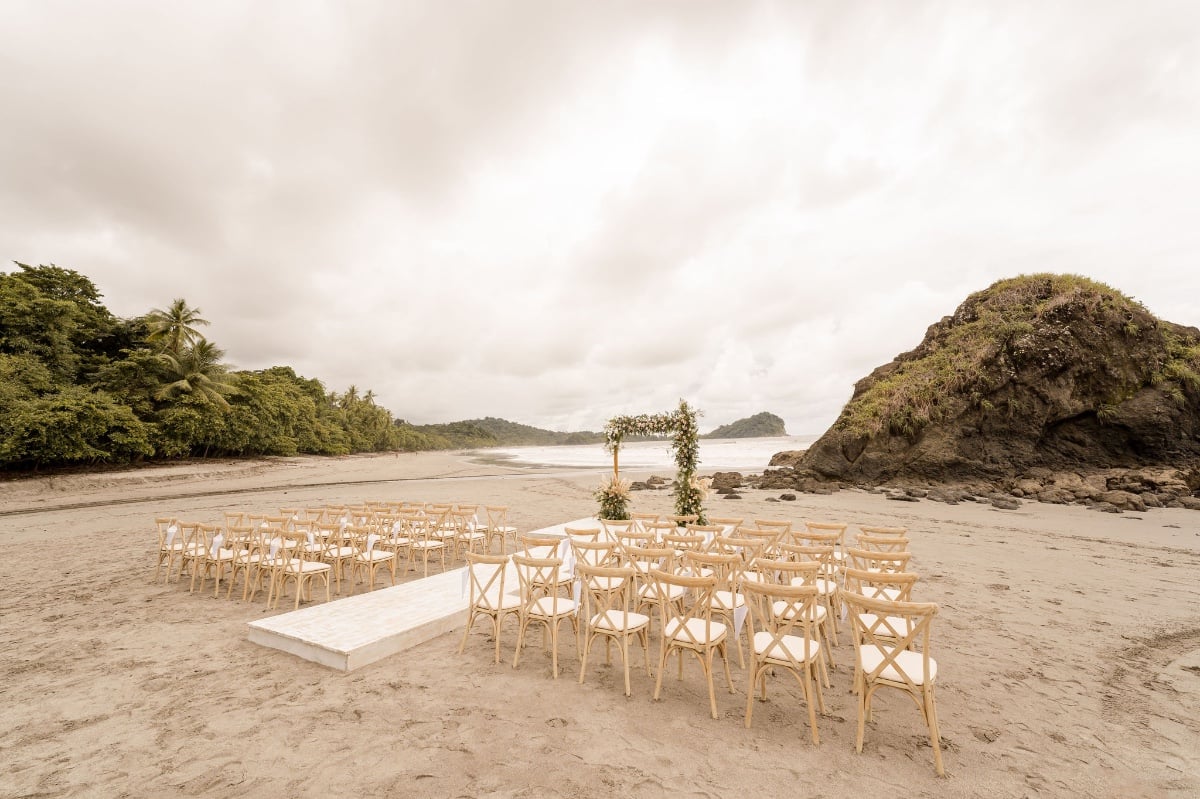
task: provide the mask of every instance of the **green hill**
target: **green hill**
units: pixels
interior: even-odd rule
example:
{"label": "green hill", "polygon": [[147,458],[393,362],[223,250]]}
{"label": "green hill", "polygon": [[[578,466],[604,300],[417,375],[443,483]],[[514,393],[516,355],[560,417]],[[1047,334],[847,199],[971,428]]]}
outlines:
{"label": "green hill", "polygon": [[602,443],[603,434],[587,431],[565,432],[552,431],[493,417],[487,417],[482,419],[465,420],[451,423],[408,426],[412,431],[422,435],[434,442],[438,448],[478,448],[502,446],[546,446]]}
{"label": "green hill", "polygon": [[780,437],[787,435],[783,419],[769,412],[761,412],[750,417],[744,418],[719,427],[703,437],[712,439],[731,438]]}

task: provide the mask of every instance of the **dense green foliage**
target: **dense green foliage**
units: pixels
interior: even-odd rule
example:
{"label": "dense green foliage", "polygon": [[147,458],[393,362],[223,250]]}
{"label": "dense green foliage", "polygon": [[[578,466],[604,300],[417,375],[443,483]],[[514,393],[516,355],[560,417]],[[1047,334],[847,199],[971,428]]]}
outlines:
{"label": "dense green foliage", "polygon": [[784,420],[778,416],[768,412],[762,412],[752,416],[737,420],[729,424],[720,426],[702,438],[711,439],[768,437],[779,437],[787,435]]}

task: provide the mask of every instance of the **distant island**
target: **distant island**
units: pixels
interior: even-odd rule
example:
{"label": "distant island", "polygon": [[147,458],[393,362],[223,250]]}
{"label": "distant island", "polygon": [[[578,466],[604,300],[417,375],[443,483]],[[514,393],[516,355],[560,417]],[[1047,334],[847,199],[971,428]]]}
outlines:
{"label": "distant island", "polygon": [[784,420],[778,416],[768,412],[763,412],[738,420],[726,425],[722,425],[703,437],[710,439],[771,437],[782,437],[787,435]]}

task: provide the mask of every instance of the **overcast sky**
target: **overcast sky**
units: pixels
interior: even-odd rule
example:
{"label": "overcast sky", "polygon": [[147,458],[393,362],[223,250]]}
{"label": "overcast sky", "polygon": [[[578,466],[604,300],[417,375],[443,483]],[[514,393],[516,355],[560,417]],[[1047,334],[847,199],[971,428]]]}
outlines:
{"label": "overcast sky", "polygon": [[334,389],[371,388],[394,414],[421,424],[492,415],[555,429],[599,429],[612,414],[669,411],[682,396],[703,410],[702,430],[760,411],[779,413],[792,434],[821,432],[833,421],[860,376],[920,342],[926,327],[996,279],[1038,271],[1074,272],[1107,282],[1171,321],[1200,325],[1200,2],[727,2],[298,2],[0,2],[0,259],[71,267],[92,278],[118,316],[137,316],[182,296],[213,324],[205,331],[238,369],[286,364]]}

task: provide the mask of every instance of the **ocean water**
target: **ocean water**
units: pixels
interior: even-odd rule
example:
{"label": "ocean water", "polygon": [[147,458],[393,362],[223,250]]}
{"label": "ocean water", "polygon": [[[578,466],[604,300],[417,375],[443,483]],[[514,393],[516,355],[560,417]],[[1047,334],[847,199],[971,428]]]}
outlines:
{"label": "ocean water", "polygon": [[[699,467],[704,472],[719,470],[760,471],[767,467],[772,456],[779,451],[805,449],[819,437],[814,435],[764,438],[700,440]],[[587,468],[612,468],[612,455],[600,444],[572,446],[499,447],[480,451],[481,455],[501,458],[512,463]],[[619,466],[622,471],[660,470],[668,477],[675,469],[668,440],[625,443],[619,450]]]}

